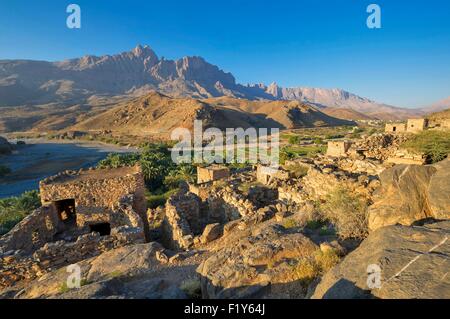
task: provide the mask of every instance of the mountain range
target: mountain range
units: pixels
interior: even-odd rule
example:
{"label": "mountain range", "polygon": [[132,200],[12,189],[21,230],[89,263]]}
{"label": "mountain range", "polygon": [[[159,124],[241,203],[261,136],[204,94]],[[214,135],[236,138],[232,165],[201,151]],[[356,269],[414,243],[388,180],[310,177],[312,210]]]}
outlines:
{"label": "mountain range", "polygon": [[[93,100],[125,96],[132,97],[141,96],[151,91],[157,91],[171,97],[187,97],[199,99],[219,97],[223,96],[241,99],[274,101],[279,100],[294,100],[314,106],[330,116],[346,119],[399,119],[422,116],[429,109],[415,109],[401,108],[373,101],[339,89],[306,88],[302,87],[292,88],[283,88],[274,83],[267,86],[263,84],[254,84],[244,85],[237,83],[233,75],[224,71],[200,57],[186,57],[176,60],[168,60],[158,57],[150,47],[139,45],[132,50],[115,55],[95,56],[90,55],[79,58],[56,62],[24,60],[0,60],[0,107],[31,106],[53,103],[59,107],[88,104]],[[449,98],[442,103],[430,106],[430,111],[435,112],[449,107]]]}

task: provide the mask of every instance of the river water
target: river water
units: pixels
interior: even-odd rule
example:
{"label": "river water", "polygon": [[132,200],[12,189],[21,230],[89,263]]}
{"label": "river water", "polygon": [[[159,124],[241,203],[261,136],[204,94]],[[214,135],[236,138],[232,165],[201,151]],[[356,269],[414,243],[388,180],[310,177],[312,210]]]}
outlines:
{"label": "river water", "polygon": [[38,189],[40,180],[64,170],[75,170],[95,166],[99,161],[103,159],[110,153],[117,153],[138,152],[133,148],[118,147],[98,143],[82,142],[55,142],[37,139],[25,140],[27,145],[20,147],[10,155],[4,156],[0,156],[0,164],[8,167],[13,171],[5,178],[0,178],[0,198],[2,198],[19,195],[26,191]]}

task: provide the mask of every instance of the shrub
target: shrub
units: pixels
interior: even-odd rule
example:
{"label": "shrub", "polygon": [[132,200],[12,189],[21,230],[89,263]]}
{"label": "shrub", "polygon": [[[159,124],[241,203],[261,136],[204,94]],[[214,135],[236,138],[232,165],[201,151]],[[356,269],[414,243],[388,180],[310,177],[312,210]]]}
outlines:
{"label": "shrub", "polygon": [[306,225],[306,228],[313,230],[317,230],[323,227],[324,226],[324,222],[323,221],[314,219],[315,220],[309,220]]}
{"label": "shrub", "polygon": [[284,164],[286,160],[289,160],[301,157],[307,157],[311,158],[316,156],[316,155],[325,153],[326,149],[326,146],[320,145],[322,146],[317,146],[287,147],[283,147],[280,151],[280,164]]}
{"label": "shrub", "polygon": [[322,138],[315,138],[313,141],[313,143],[317,145],[321,145],[325,144],[325,143]]}
{"label": "shrub", "polygon": [[41,205],[39,195],[37,191],[24,192],[25,193],[18,197],[13,197],[4,199],[0,199],[0,236],[8,232],[18,223],[25,217]]}
{"label": "shrub", "polygon": [[341,134],[329,134],[325,136],[325,139],[329,140],[332,139],[340,139],[345,137],[345,135]]}
{"label": "shrub", "polygon": [[299,144],[301,140],[300,136],[296,135],[292,135],[294,136],[290,136],[288,139],[289,144]]}
{"label": "shrub", "polygon": [[185,292],[190,299],[201,299],[202,296],[201,291],[201,283],[199,279],[197,278],[191,278],[183,281],[180,286],[180,289]]}
{"label": "shrub", "polygon": [[287,219],[283,221],[283,227],[287,229],[295,228],[299,227],[299,223],[295,220],[291,218],[289,219]]}
{"label": "shrub", "polygon": [[440,131],[426,130],[415,135],[410,139],[401,145],[404,148],[412,152],[424,153],[432,164],[440,161],[446,158],[450,152],[450,132],[444,131]]}
{"label": "shrub", "polygon": [[316,278],[321,276],[324,274],[337,264],[339,263],[340,259],[338,253],[334,250],[330,250],[326,252],[322,252],[321,250],[317,250],[310,256],[300,259],[296,265],[294,269],[294,276],[296,280],[300,280],[303,284],[308,285]]}
{"label": "shrub", "polygon": [[138,163],[140,158],[139,154],[119,154],[113,153],[115,154],[108,154],[107,158],[106,158],[98,163],[98,168],[116,168],[128,166],[133,166],[137,163]]}
{"label": "shrub", "polygon": [[355,194],[346,188],[341,186],[336,188],[331,192],[327,196],[324,203],[322,203],[320,208],[323,219],[328,220],[335,226],[338,235],[343,239],[350,238],[358,238],[360,239],[366,237],[368,232],[367,219],[367,209],[368,205],[366,200],[361,195]]}

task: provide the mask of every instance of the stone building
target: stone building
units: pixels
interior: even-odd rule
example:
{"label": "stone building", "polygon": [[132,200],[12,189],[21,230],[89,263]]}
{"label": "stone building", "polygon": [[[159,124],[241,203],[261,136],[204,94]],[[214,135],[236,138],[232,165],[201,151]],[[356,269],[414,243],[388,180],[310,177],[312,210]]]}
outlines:
{"label": "stone building", "polygon": [[428,127],[428,120],[426,119],[408,119],[407,124],[407,132],[414,133],[420,132],[424,130]]}
{"label": "stone building", "polygon": [[40,189],[42,206],[27,216],[5,235],[0,238],[0,288],[9,286],[18,280],[30,280],[41,276],[51,270],[95,256],[118,247],[145,242],[148,229],[146,214],[146,201],[144,195],[144,181],[140,166],[124,168],[97,170],[82,170],[78,172],[65,172],[46,179],[40,182]]}
{"label": "stone building", "polygon": [[102,233],[109,233],[111,228],[123,225],[123,214],[118,213],[120,200],[126,196],[132,196],[132,209],[138,214],[142,221],[146,221],[146,204],[144,179],[139,166],[113,169],[83,170],[78,172],[65,172],[46,179],[40,182],[40,190],[42,205],[54,207],[61,221],[68,226],[73,226],[79,228],[85,228]]}
{"label": "stone building", "polygon": [[326,155],[329,156],[335,157],[339,157],[346,156],[348,151],[350,148],[353,142],[349,141],[342,140],[340,141],[329,141]]}
{"label": "stone building", "polygon": [[228,168],[220,165],[211,165],[211,166],[203,168],[204,167],[197,167],[197,170],[198,184],[201,184],[216,181],[222,179],[228,178],[230,176],[230,172]]}
{"label": "stone building", "polygon": [[450,119],[433,118],[428,121],[428,127],[431,128],[439,130],[446,130],[450,129]]}
{"label": "stone building", "polygon": [[406,124],[404,123],[393,123],[391,124],[386,124],[385,128],[385,132],[390,133],[401,133],[406,132]]}

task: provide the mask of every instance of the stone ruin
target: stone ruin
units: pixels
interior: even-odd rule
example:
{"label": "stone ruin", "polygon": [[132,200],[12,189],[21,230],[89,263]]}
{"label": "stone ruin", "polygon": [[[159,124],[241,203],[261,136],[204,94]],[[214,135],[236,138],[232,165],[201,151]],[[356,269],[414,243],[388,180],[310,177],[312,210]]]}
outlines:
{"label": "stone ruin", "polygon": [[289,173],[285,171],[280,169],[276,169],[262,165],[258,165],[256,169],[256,175],[257,181],[264,185],[268,185],[275,179],[281,180],[285,180],[289,179]]}
{"label": "stone ruin", "polygon": [[411,164],[422,165],[426,163],[426,155],[419,153],[413,153],[401,148],[401,144],[408,140],[408,134],[381,133],[365,137],[347,144],[342,141],[330,141],[328,145],[327,156],[321,161],[338,166],[342,169],[352,172],[365,172],[371,175],[378,175],[385,169],[397,164]]}
{"label": "stone ruin", "polygon": [[348,151],[352,145],[351,141],[347,141],[341,140],[343,141],[329,141],[328,143],[327,152],[327,156],[331,156],[335,157],[346,156]]}
{"label": "stone ruin", "polygon": [[432,129],[436,130],[443,129],[443,130],[450,129],[450,119],[441,119],[437,118],[433,119],[421,118],[423,119],[408,119],[406,123],[390,123],[386,124],[385,128],[385,132],[390,133],[417,133],[421,132],[425,130]]}
{"label": "stone ruin", "polygon": [[[315,210],[313,202],[323,200],[329,192],[338,187],[345,187],[351,191],[360,194],[369,201],[372,193],[379,185],[379,180],[375,173],[372,177],[365,172],[351,172],[340,169],[337,165],[328,162],[326,157],[314,159],[300,159],[288,162],[277,170],[271,169],[261,165],[257,165],[247,172],[234,173],[224,179],[225,183],[215,184],[214,182],[199,184],[191,184],[186,188],[170,198],[163,209],[163,220],[161,228],[162,233],[161,240],[165,247],[174,250],[186,250],[199,249],[204,245],[221,237],[236,228],[242,230],[272,218],[282,219],[299,211]],[[290,171],[290,167],[300,165],[307,169],[306,176],[296,176],[294,171]],[[250,185],[250,187],[243,189],[242,185]]]}
{"label": "stone ruin", "polygon": [[406,124],[404,123],[387,123],[385,127],[385,132],[390,133],[402,133],[406,132]]}
{"label": "stone ruin", "polygon": [[[213,175],[215,181],[204,182],[200,184],[190,184],[168,200],[163,210],[163,216],[161,240],[166,247],[175,250],[188,250],[216,239],[231,229],[229,224],[242,219],[249,221],[255,218],[262,218],[263,214],[270,214],[270,211],[261,211],[269,203],[274,203],[278,196],[277,192],[266,187],[253,185],[245,195],[238,187],[244,183],[256,183],[256,177],[253,171],[238,173],[230,176],[228,169],[219,171],[224,175]],[[199,175],[207,171],[212,172],[218,172],[217,167],[199,170]],[[226,186],[216,184],[218,176],[223,176],[220,180],[226,181]],[[199,176],[200,181],[206,180]]]}
{"label": "stone ruin", "polygon": [[407,123],[407,127],[406,131],[412,133],[417,133],[422,131],[428,128],[428,120],[426,119],[408,119]]}
{"label": "stone ruin", "polygon": [[[69,227],[73,226],[78,229],[93,230],[104,227],[109,229],[123,225],[127,223],[135,227],[139,220],[146,221],[146,209],[145,186],[143,177],[139,166],[134,167],[125,167],[114,169],[82,170],[78,172],[65,172],[46,179],[40,182],[40,195],[43,206],[53,206],[62,222]],[[121,210],[119,203],[126,196],[131,196],[131,205],[137,217],[135,218]]]}
{"label": "stone ruin", "polygon": [[230,176],[230,172],[228,168],[220,165],[210,165],[212,166],[204,167],[197,167],[197,180],[198,184],[206,183],[215,181],[226,178]]}
{"label": "stone ruin", "polygon": [[146,201],[144,195],[144,181],[140,166],[128,168],[93,170],[67,171],[41,181],[40,187],[42,206],[26,217],[9,232],[0,239],[0,287],[6,287],[19,280],[30,280],[41,276],[51,270],[95,256],[112,249],[126,245],[145,242],[148,227],[146,217]]}

